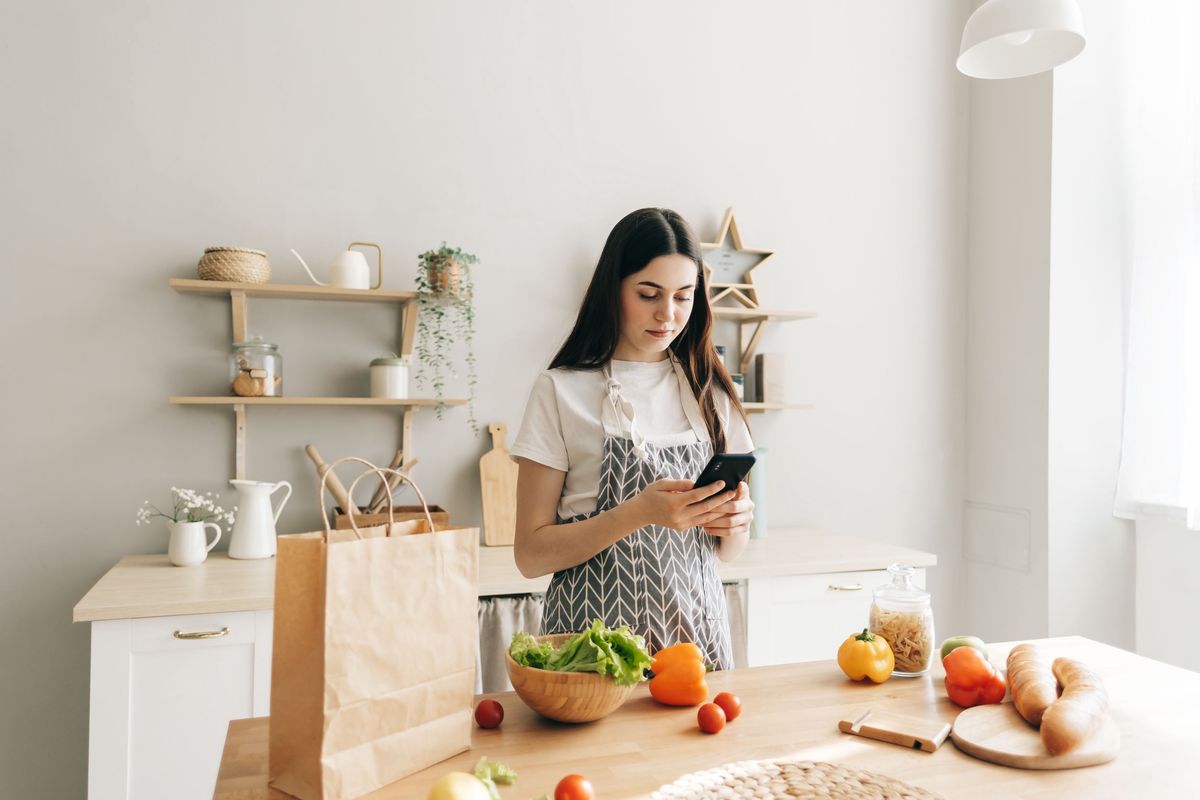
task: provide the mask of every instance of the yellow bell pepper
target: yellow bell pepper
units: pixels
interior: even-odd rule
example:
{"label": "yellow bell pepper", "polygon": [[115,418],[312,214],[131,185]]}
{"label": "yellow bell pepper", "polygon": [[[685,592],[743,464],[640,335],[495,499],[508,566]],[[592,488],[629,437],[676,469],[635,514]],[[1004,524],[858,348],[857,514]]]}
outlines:
{"label": "yellow bell pepper", "polygon": [[887,641],[881,637],[870,633],[865,627],[861,634],[853,634],[840,646],[837,657],[838,665],[850,679],[857,681],[867,678],[877,684],[886,681],[892,674],[895,663],[893,653]]}

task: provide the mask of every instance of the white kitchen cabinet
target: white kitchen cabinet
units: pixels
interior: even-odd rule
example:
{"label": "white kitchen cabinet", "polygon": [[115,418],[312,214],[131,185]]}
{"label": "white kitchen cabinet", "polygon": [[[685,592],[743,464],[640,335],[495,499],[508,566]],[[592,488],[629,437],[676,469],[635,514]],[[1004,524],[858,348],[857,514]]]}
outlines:
{"label": "white kitchen cabinet", "polygon": [[[881,570],[752,578],[748,580],[747,639],[747,656],[751,667],[835,658],[839,647],[849,634],[867,627],[873,588],[890,581],[887,569]],[[925,569],[916,569],[913,580],[917,586],[925,586]]]}
{"label": "white kitchen cabinet", "polygon": [[211,798],[229,720],[269,714],[272,611],[258,610],[92,621],[89,769],[89,800],[182,800]]}

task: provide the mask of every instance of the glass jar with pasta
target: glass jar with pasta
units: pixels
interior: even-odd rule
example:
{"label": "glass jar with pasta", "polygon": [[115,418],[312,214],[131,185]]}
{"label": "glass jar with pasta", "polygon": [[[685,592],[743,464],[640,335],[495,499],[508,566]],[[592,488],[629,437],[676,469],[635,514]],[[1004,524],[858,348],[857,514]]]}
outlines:
{"label": "glass jar with pasta", "polygon": [[929,593],[913,584],[914,567],[907,564],[893,564],[888,569],[892,581],[875,589],[870,613],[869,626],[871,632],[885,639],[891,647],[895,660],[894,676],[913,677],[924,674],[930,668],[936,645],[933,617]]}

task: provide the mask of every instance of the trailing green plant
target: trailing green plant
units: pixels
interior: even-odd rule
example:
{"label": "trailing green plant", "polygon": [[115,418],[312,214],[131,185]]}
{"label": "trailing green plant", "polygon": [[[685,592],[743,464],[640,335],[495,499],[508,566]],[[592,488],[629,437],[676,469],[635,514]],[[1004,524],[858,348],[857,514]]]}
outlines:
{"label": "trailing green plant", "polygon": [[[417,385],[424,388],[430,385],[437,400],[436,413],[440,421],[445,408],[443,400],[447,375],[458,375],[452,353],[457,343],[462,342],[466,351],[468,394],[468,422],[475,431],[480,430],[475,415],[475,401],[477,381],[476,359],[473,350],[474,324],[473,294],[474,289],[470,266],[479,262],[477,257],[456,247],[448,247],[444,241],[439,248],[420,253],[416,278],[418,313],[416,350],[418,358],[416,377]],[[456,279],[454,275],[455,264],[461,272]]]}

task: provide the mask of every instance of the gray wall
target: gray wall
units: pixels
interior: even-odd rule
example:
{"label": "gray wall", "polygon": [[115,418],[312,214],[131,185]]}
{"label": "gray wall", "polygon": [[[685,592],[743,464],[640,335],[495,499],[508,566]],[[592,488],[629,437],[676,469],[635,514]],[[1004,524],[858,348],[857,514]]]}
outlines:
{"label": "gray wall", "polygon": [[[3,312],[8,390],[2,396],[7,553],[0,563],[0,796],[60,798],[83,796],[86,772],[89,631],[69,622],[72,605],[123,554],[166,551],[163,528],[133,526],[137,506],[177,485],[221,492],[232,470],[232,414],[226,410],[171,407],[167,395],[220,391],[229,336],[228,301],[180,296],[166,288],[170,276],[190,276],[204,246],[237,245],[268,250],[279,282],[302,282],[289,246],[322,266],[354,238],[383,243],[387,288],[410,288],[415,254],[446,239],[478,253],[480,420],[518,424],[530,383],[566,332],[607,231],[625,212],[647,204],[675,207],[711,238],[726,206],[734,205],[746,244],[779,251],[759,280],[768,305],[819,311],[820,320],[776,327],[761,349],[786,354],[791,395],[819,409],[755,418],[754,437],[771,450],[771,524],[820,526],[937,551],[942,561],[929,577],[943,631],[962,625],[958,561],[965,450],[965,243],[967,84],[951,67],[967,5],[940,2],[774,3],[186,3],[182,2],[24,3],[0,10],[0,83],[6,115],[0,221],[7,264]],[[250,329],[282,345],[288,394],[360,393],[367,359],[391,347],[394,309],[262,300],[251,305]],[[397,446],[397,415],[370,409],[249,410],[249,477],[291,480],[298,490],[279,527],[292,532],[316,526],[314,481],[301,445],[315,442],[327,457],[353,453],[385,461]],[[487,447],[458,410],[439,422],[423,412],[416,423],[417,476],[430,496],[466,523],[480,520],[476,461]]]}

